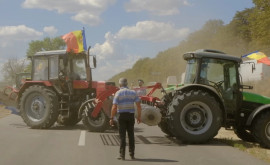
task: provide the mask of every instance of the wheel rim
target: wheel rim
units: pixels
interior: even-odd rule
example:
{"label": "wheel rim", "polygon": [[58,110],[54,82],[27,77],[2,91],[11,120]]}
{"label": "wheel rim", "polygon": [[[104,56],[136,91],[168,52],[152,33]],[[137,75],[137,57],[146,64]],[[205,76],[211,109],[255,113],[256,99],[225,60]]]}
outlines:
{"label": "wheel rim", "polygon": [[99,127],[103,125],[105,121],[105,114],[101,111],[97,117],[95,118],[94,118],[90,116],[91,114],[91,112],[87,118],[89,123],[90,124],[96,127]]}
{"label": "wheel rim", "polygon": [[210,127],[212,123],[213,119],[212,111],[208,105],[202,102],[196,101],[192,102],[188,103],[190,104],[185,105],[180,115],[180,120],[181,124],[185,130],[186,131],[191,134],[201,134],[206,132]]}
{"label": "wheel rim", "polygon": [[270,122],[268,122],[266,126],[265,133],[266,136],[269,141],[270,139]]}
{"label": "wheel rim", "polygon": [[46,104],[45,99],[42,95],[38,94],[33,94],[28,97],[28,98],[25,105],[26,113],[29,119],[36,122],[39,121],[40,121],[45,117],[46,111]]}

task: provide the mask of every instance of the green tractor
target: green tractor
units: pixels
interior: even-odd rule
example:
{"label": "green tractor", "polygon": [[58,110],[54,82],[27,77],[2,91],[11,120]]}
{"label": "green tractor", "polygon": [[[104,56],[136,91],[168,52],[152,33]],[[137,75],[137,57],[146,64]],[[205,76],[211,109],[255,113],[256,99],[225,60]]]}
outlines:
{"label": "green tractor", "polygon": [[258,142],[262,147],[270,148],[270,98],[243,91],[243,89],[252,89],[252,86],[242,85],[240,76],[238,69],[242,61],[241,58],[231,56],[216,50],[200,50],[184,54],[183,57],[187,62],[184,85],[176,88],[168,93],[162,99],[162,103],[159,107],[163,116],[159,126],[163,132],[180,140],[185,143],[189,143],[193,144],[200,143],[204,143],[212,139],[218,132],[221,127],[228,129],[233,129],[238,137],[245,141],[254,142]]}

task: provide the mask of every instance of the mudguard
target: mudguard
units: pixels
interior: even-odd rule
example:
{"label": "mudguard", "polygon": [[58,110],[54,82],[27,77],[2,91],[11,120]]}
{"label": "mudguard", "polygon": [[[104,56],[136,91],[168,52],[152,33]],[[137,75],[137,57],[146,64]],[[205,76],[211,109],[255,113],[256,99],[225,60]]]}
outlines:
{"label": "mudguard", "polygon": [[265,111],[268,109],[269,111],[270,109],[270,104],[266,104],[264,105],[263,105],[259,107],[258,107],[250,114],[246,123],[247,126],[250,126],[253,120],[260,112]]}

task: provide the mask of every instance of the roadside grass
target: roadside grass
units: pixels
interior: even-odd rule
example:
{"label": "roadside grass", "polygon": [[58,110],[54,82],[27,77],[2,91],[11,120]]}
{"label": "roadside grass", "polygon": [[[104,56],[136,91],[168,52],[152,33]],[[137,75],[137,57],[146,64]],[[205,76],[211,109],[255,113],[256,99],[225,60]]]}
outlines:
{"label": "roadside grass", "polygon": [[270,151],[269,149],[261,148],[259,144],[255,143],[246,142],[241,140],[236,140],[232,138],[218,138],[217,141],[221,142],[238,149],[242,151],[252,155],[257,158],[265,161],[269,163],[270,163]]}

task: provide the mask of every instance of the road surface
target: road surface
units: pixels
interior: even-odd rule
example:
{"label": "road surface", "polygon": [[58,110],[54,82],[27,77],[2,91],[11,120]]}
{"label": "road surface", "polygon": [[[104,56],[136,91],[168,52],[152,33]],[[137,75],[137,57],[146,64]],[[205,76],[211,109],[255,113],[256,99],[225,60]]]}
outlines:
{"label": "road surface", "polygon": [[269,164],[248,154],[214,140],[207,144],[201,145],[188,145],[182,144],[176,140],[165,137],[158,127],[150,127],[143,124],[135,125],[136,145],[135,156],[137,159],[133,161],[129,159],[128,154],[126,156],[126,161],[117,160],[119,145],[119,139],[117,131],[111,130],[104,133],[94,133],[86,131],[81,123],[73,127],[66,127],[55,124],[51,129],[44,130],[32,129],[26,126],[19,115],[10,114],[0,119],[0,165],[119,165],[123,164],[128,165],[138,164],[143,165],[161,165],[165,164],[172,165],[239,165],[243,164],[248,165],[265,165]]}

